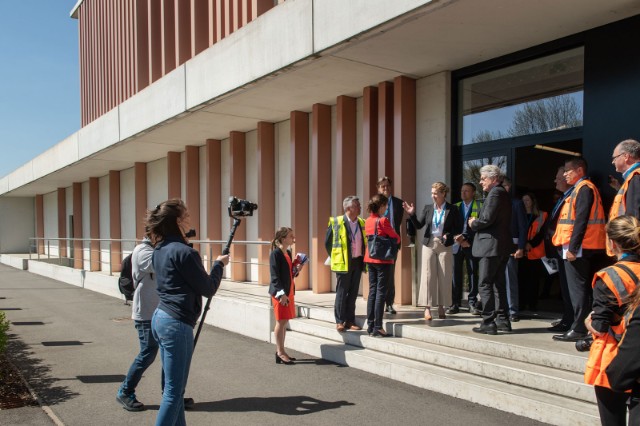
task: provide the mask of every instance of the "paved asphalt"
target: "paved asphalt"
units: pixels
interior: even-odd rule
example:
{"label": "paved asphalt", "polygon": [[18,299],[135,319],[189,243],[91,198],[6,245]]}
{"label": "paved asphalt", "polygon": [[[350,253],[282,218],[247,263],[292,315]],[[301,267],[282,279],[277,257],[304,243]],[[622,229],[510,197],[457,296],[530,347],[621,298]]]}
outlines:
{"label": "paved asphalt", "polygon": [[[205,326],[193,358],[187,393],[197,404],[186,416],[189,425],[332,425],[339,424],[362,425],[539,425],[534,421],[421,389],[293,352],[300,362],[293,366],[275,365],[273,345],[211,327]],[[15,354],[15,362],[43,402],[64,425],[154,425],[160,399],[160,362],[159,358],[146,373],[137,390],[138,399],[147,405],[147,411],[135,413],[126,412],[115,400],[116,391],[137,351],[137,336],[130,317],[130,307],[113,298],[5,266],[0,264],[0,307],[11,321],[11,349]],[[40,409],[36,407],[0,411],[0,424],[43,425],[52,423]]]}

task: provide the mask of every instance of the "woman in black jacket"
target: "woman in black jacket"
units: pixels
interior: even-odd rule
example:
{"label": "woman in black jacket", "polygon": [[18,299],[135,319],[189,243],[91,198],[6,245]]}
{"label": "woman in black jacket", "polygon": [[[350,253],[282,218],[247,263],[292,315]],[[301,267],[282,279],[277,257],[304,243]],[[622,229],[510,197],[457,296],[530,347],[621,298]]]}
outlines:
{"label": "woman in black jacket", "polygon": [[462,232],[462,217],[455,205],[445,201],[449,189],[445,183],[437,182],[432,185],[431,194],[434,203],[425,206],[420,216],[416,216],[415,205],[404,202],[403,207],[410,217],[411,222],[419,229],[426,226],[424,234],[422,252],[422,269],[418,299],[418,305],[426,306],[424,317],[427,321],[433,319],[430,310],[431,306],[437,306],[439,319],[446,319],[444,307],[452,305],[452,289],[453,261],[452,246],[454,242],[454,237]]}
{"label": "woman in black jacket", "polygon": [[211,297],[219,287],[223,272],[224,265],[228,263],[229,255],[219,256],[213,264],[210,273],[206,272],[199,253],[188,245],[188,241],[185,235],[190,227],[189,212],[183,201],[178,199],[163,202],[147,215],[146,226],[154,246],[152,262],[155,273],[159,303],[152,317],[152,333],[159,346],[164,374],[164,390],[155,425],[185,425],[184,404],[183,396],[187,381],[194,344],[193,329],[202,311],[202,297]]}
{"label": "woman in black jacket", "polygon": [[276,233],[272,243],[272,250],[270,254],[270,274],[271,278],[269,292],[272,297],[272,303],[274,307],[274,314],[276,321],[274,332],[276,343],[276,350],[275,359],[276,363],[293,364],[293,359],[285,352],[284,342],[288,320],[296,316],[294,297],[295,291],[294,277],[302,268],[302,264],[295,270],[293,266],[293,260],[290,248],[295,242],[295,237],[292,229],[287,227],[281,227]]}

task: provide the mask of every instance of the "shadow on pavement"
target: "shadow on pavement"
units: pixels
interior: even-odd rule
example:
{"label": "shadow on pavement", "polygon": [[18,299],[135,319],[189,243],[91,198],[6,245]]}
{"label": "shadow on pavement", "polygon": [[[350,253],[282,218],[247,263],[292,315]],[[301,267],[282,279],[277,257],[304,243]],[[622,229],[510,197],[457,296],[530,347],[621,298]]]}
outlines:
{"label": "shadow on pavement", "polygon": [[220,401],[196,403],[189,411],[222,412],[250,412],[255,411],[276,413],[277,414],[294,416],[310,414],[331,409],[333,409],[356,404],[346,401],[338,401],[332,402],[319,400],[308,396],[289,396],[287,397],[256,397],[236,398]]}
{"label": "shadow on pavement", "polygon": [[45,405],[54,405],[68,400],[80,394],[70,391],[66,386],[57,386],[53,384],[59,380],[50,376],[51,368],[44,364],[42,360],[34,357],[28,346],[18,339],[16,335],[9,335],[6,353],[36,394]]}

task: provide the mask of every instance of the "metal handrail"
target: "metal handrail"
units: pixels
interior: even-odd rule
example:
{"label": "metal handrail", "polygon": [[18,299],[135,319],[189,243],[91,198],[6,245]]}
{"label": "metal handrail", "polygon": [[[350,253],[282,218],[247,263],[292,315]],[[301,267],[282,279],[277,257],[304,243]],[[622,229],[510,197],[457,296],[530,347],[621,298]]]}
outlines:
{"label": "metal handrail", "polygon": [[[41,251],[46,251],[46,255],[47,259],[51,259],[52,255],[51,246],[51,242],[65,242],[65,253],[60,253],[60,244],[57,245],[58,252],[57,256],[58,260],[58,264],[62,264],[63,259],[73,259],[73,243],[78,242],[82,242],[82,250],[86,249],[86,242],[108,243],[108,256],[109,262],[103,262],[100,257],[99,262],[101,264],[108,263],[109,271],[109,275],[113,275],[113,270],[111,261],[113,253],[113,243],[121,243],[128,244],[133,246],[130,250],[126,250],[121,247],[117,252],[124,253],[133,251],[133,247],[141,242],[141,239],[86,238],[42,237],[29,237],[29,259],[31,260],[34,253],[39,261],[41,257]],[[208,246],[221,245],[225,244],[227,240],[213,240],[206,239],[202,240],[190,240],[190,243]],[[271,243],[267,241],[239,240],[234,240],[234,245],[254,245],[259,246],[270,245]],[[241,261],[230,260],[230,263],[239,264],[263,266],[269,265],[263,262]],[[67,257],[66,252],[71,247],[71,255]],[[103,248],[101,246],[97,251],[102,252]],[[205,264],[205,256],[202,256],[203,262]],[[92,252],[91,246],[89,247],[90,253]],[[211,256],[210,250],[207,254]]]}

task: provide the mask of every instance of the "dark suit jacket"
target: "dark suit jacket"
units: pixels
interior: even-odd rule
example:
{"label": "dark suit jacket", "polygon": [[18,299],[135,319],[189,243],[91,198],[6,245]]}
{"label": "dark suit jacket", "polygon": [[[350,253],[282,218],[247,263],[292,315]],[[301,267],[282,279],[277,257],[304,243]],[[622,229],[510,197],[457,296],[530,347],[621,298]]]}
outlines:
{"label": "dark suit jacket", "polygon": [[630,181],[625,195],[626,209],[626,215],[634,216],[640,219],[640,175],[635,175]]}
{"label": "dark suit jacket", "polygon": [[511,231],[512,238],[518,238],[518,244],[517,242],[518,249],[524,249],[526,244],[529,225],[527,220],[525,207],[521,199],[512,198],[512,208]]}
{"label": "dark suit jacket", "polygon": [[[445,207],[443,231],[444,241],[444,246],[451,246],[454,242],[454,236],[460,234],[462,231],[462,216],[457,207],[453,204],[445,202]],[[420,229],[426,225],[423,240],[423,245],[428,245],[432,234],[432,229],[434,209],[434,204],[429,204],[424,207],[422,212],[418,218],[415,214],[410,216],[411,221],[417,229]]]}
{"label": "dark suit jacket", "polygon": [[[285,256],[281,250],[277,248],[271,251],[269,263],[270,263],[270,275],[271,279],[269,289],[269,294],[275,297],[275,296],[280,290],[284,290],[286,295],[290,297],[291,287],[291,270]],[[291,251],[287,249],[287,252],[291,259]]]}
{"label": "dark suit jacket", "polygon": [[471,227],[476,233],[472,249],[473,256],[480,257],[507,256],[511,253],[513,244],[510,229],[512,209],[510,197],[507,191],[501,185],[497,185],[489,191],[478,217],[473,223]]}
{"label": "dark suit jacket", "polygon": [[402,236],[400,230],[401,229],[402,221],[404,213],[403,204],[403,200],[400,199],[392,195],[390,198],[389,203],[392,204],[393,214],[393,223],[390,223],[398,235]]}
{"label": "dark suit jacket", "polygon": [[[463,213],[464,209],[464,201],[460,201],[460,205],[458,209],[462,218],[462,227],[463,231],[461,231],[463,236],[465,240],[471,244],[473,243],[474,235],[475,237],[475,232],[468,226],[464,230],[465,220],[469,218],[465,218]],[[471,203],[470,207],[471,209],[475,206],[479,206],[479,201],[474,199]]]}

